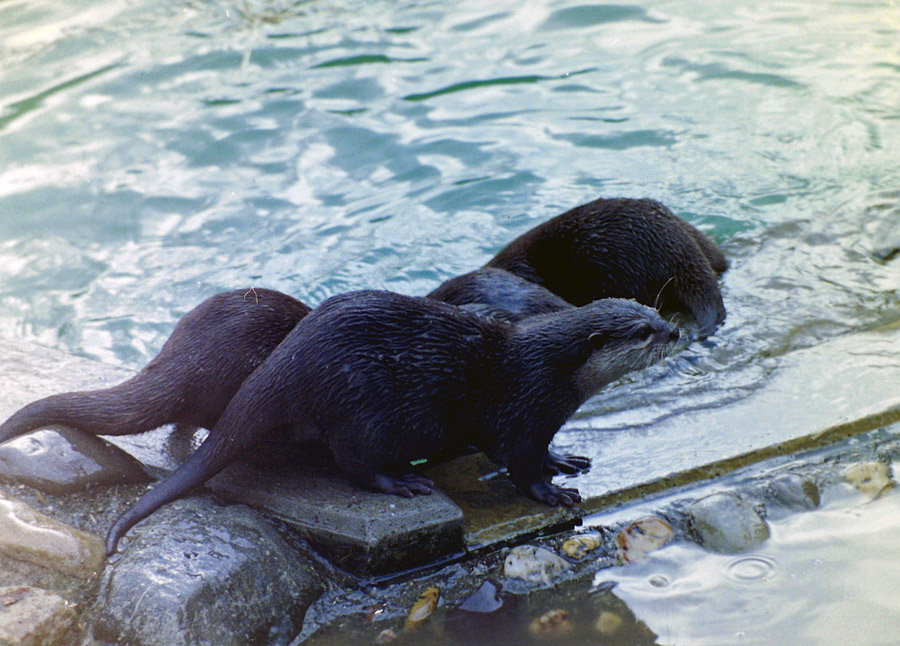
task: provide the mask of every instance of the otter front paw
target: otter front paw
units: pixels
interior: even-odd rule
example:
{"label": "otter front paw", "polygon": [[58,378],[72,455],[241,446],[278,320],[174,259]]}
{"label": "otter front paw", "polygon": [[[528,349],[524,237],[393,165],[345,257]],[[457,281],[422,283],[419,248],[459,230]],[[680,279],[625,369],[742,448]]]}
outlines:
{"label": "otter front paw", "polygon": [[553,475],[565,474],[566,475],[572,475],[585,472],[589,470],[591,465],[591,459],[585,456],[565,455],[561,455],[548,450],[547,454],[544,459],[543,466],[544,472]]}
{"label": "otter front paw", "polygon": [[543,502],[553,507],[561,504],[566,507],[572,507],[577,503],[581,502],[581,496],[577,489],[559,487],[550,483],[541,481],[530,484],[527,488],[527,492],[530,497],[538,501]]}
{"label": "otter front paw", "polygon": [[380,492],[397,495],[408,498],[413,498],[416,494],[429,495],[433,492],[434,482],[423,476],[412,473],[406,474],[399,476],[392,476],[380,473],[376,473],[368,484],[373,489]]}

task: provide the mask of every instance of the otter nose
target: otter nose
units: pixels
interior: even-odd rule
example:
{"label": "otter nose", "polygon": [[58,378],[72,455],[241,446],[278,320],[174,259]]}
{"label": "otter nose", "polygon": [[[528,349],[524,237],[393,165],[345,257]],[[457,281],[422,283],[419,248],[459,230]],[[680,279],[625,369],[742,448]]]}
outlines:
{"label": "otter nose", "polygon": [[673,343],[677,341],[680,337],[680,333],[678,328],[673,327],[668,336],[668,341]]}

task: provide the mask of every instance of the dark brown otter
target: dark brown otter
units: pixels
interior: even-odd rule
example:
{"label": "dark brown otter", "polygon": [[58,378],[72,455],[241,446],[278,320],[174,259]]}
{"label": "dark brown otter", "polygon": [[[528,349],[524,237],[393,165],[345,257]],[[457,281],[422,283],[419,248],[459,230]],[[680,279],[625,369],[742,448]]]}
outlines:
{"label": "dark brown otter", "polygon": [[712,240],[658,202],[648,199],[599,199],[566,212],[530,230],[507,245],[485,267],[505,270],[544,287],[575,306],[606,297],[632,298],[647,305],[688,310],[698,322],[702,336],[708,336],[724,321],[726,313],[716,277],[727,269],[728,263],[721,251]]}
{"label": "dark brown otter", "polygon": [[114,387],[92,391],[57,394],[34,402],[22,408],[0,426],[0,442],[48,425],[63,425],[99,435],[120,435],[135,434],[172,423],[208,428],[213,427],[242,383],[311,309],[290,296],[269,289],[251,288],[217,294],[204,301],[181,319],[157,356],[134,377]]}
{"label": "dark brown otter", "polygon": [[429,298],[456,305],[473,312],[511,322],[516,322],[531,316],[560,311],[574,306],[542,286],[501,269],[486,267],[481,269],[449,279],[426,296]]}
{"label": "dark brown otter", "polygon": [[300,321],[268,358],[246,379],[198,450],[178,469],[149,492],[115,522],[107,537],[107,550],[112,554],[125,531],[160,507],[201,484],[260,441],[286,435],[297,440],[318,439],[330,449],[340,467],[358,483],[374,490],[408,497],[432,492],[432,482],[409,472],[409,461],[443,451],[474,445],[507,470],[518,488],[536,500],[570,506],[581,500],[577,490],[554,486],[542,475],[547,448],[556,431],[590,395],[628,371],[643,368],[662,358],[679,335],[677,329],[649,308],[628,300],[610,299],[531,318],[516,326],[432,300],[367,290],[332,297]]}

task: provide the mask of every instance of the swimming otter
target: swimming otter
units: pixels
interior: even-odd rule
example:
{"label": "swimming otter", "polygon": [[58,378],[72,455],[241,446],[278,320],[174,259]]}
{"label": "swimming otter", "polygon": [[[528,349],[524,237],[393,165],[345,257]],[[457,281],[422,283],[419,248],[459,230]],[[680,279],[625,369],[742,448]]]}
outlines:
{"label": "swimming otter", "polygon": [[486,267],[505,270],[542,286],[574,305],[582,305],[604,297],[632,298],[647,305],[687,309],[699,323],[701,336],[708,336],[724,321],[726,314],[716,277],[728,268],[727,260],[714,242],[693,226],[677,217],[661,203],[648,199],[601,199],[579,206],[537,226],[514,240],[487,263]]}
{"label": "swimming otter", "polygon": [[581,500],[577,490],[554,486],[541,474],[548,446],[556,431],[590,395],[628,371],[645,367],[662,358],[678,335],[677,328],[660,318],[654,310],[631,301],[606,299],[582,307],[530,318],[516,326],[428,299],[372,290],[333,296],[300,321],[268,358],[246,379],[198,450],[178,469],[149,492],[116,521],[107,536],[107,551],[112,554],[125,531],[160,507],[204,482],[258,442],[283,433],[297,440],[316,439],[325,443],[347,475],[366,488],[407,497],[431,493],[433,482],[409,472],[409,461],[444,450],[474,445],[507,470],[516,487],[538,501],[569,506]]}
{"label": "swimming otter", "polygon": [[281,292],[259,288],[249,288],[217,294],[204,301],[181,319],[157,356],[134,377],[114,387],[92,391],[57,394],[34,402],[22,408],[0,426],[0,443],[43,426],[63,425],[99,435],[134,435],[172,422],[211,429],[240,385],[312,308]]}

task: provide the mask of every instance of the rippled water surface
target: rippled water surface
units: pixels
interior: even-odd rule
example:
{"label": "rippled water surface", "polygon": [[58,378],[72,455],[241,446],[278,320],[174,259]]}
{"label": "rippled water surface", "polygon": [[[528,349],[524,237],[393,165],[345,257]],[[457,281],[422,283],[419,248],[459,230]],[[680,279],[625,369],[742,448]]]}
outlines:
{"label": "rippled water surface", "polygon": [[876,500],[835,500],[814,511],[771,522],[772,538],[752,553],[739,555],[714,555],[688,544],[676,544],[650,555],[644,563],[599,573],[598,582],[616,582],[615,592],[658,636],[658,643],[698,646],[732,644],[816,646],[829,645],[885,646],[896,643],[900,598],[896,593],[900,572],[897,544],[900,539],[900,496],[894,491]]}

